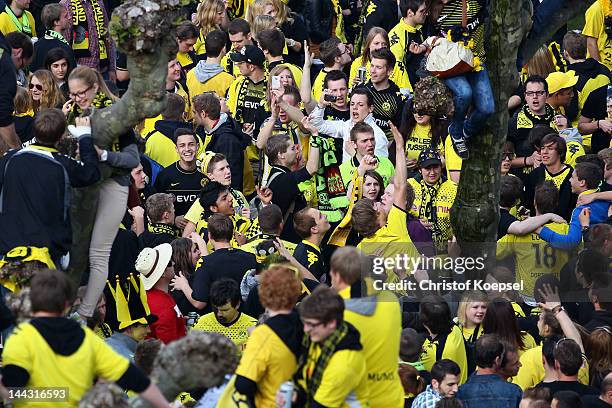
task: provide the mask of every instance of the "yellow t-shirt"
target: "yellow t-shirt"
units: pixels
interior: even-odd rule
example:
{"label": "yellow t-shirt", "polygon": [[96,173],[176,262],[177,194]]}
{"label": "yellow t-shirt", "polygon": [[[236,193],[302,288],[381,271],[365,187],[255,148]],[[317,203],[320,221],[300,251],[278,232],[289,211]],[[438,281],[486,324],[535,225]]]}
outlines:
{"label": "yellow t-shirt", "polygon": [[[385,291],[378,294],[373,313],[362,314],[352,310],[352,301],[346,301],[344,316],[345,320],[353,325],[361,334],[360,340],[362,345],[366,363],[368,388],[370,393],[370,407],[403,407],[404,392],[397,372],[397,358],[399,351],[401,332],[401,311],[397,298],[393,293]],[[351,293],[339,293],[343,298],[348,299]]]}
{"label": "yellow t-shirt", "polygon": [[458,156],[453,147],[451,138],[447,135],[444,145],[443,155],[445,159],[445,166],[447,174],[447,178],[450,179],[451,172],[461,172],[462,166],[462,159]]}
{"label": "yellow t-shirt", "polygon": [[[461,371],[459,384],[463,384],[467,379],[467,371],[468,367],[464,339],[460,326],[454,325],[451,331],[448,335],[441,356],[442,359],[449,359],[455,362],[459,365]],[[432,341],[428,337],[423,344],[420,360],[427,371],[431,371],[434,364],[437,360],[436,356],[439,343],[438,337]]]}
{"label": "yellow t-shirt", "polygon": [[[535,386],[543,380],[545,376],[545,371],[543,363],[542,345],[538,345],[523,352],[520,358],[521,367],[520,368],[517,375],[511,379],[511,382],[520,386],[522,390]],[[589,383],[589,373],[588,364],[585,360],[585,362],[578,372],[578,381],[583,384],[588,385]]]}
{"label": "yellow t-shirt", "polygon": [[612,69],[612,44],[609,43],[607,34],[606,33],[604,20],[605,16],[600,1],[596,0],[585,13],[585,25],[581,33],[586,36],[596,38],[600,56],[600,61],[610,69]]}
{"label": "yellow t-shirt", "polygon": [[[516,283],[523,283],[523,289],[519,291],[523,296],[534,297],[534,288],[536,280],[542,275],[551,273],[558,277],[561,269],[567,262],[570,257],[570,252],[555,248],[548,243],[542,240],[536,232],[522,236],[508,234],[498,240],[497,247],[497,258],[502,259],[514,254],[516,265]],[[569,228],[569,224],[551,223],[544,225],[553,231],[560,234],[567,234]]]}
{"label": "yellow t-shirt", "polygon": [[294,354],[277,334],[268,326],[268,325],[264,324],[255,328],[248,340],[238,367],[235,373],[257,383],[257,390],[255,394],[255,406],[265,408],[276,408],[275,400],[276,394],[282,383],[290,379],[297,370],[297,361]]}
{"label": "yellow t-shirt", "polygon": [[382,248],[384,257],[392,257],[399,253],[406,254],[410,257],[419,258],[420,254],[412,242],[408,233],[406,222],[407,218],[407,212],[399,208],[394,205],[389,212],[386,224],[376,232],[373,236],[364,238],[358,245],[358,248],[367,255],[373,254]]}
{"label": "yellow t-shirt", "polygon": [[406,141],[405,147],[407,160],[418,160],[419,154],[424,150],[431,147],[431,124],[424,125],[416,124],[413,130]]}
{"label": "yellow t-shirt", "polygon": [[3,353],[3,366],[16,365],[26,370],[30,376],[27,387],[67,387],[67,401],[41,402],[15,402],[13,407],[76,407],[82,397],[92,386],[95,379],[100,378],[110,381],[116,381],[125,373],[129,365],[129,361],[117,353],[92,331],[84,326],[85,335],[82,344],[74,353],[66,356],[55,353],[41,334],[32,324],[26,322],[19,325],[6,342]]}
{"label": "yellow t-shirt", "polygon": [[[5,36],[10,33],[18,31],[22,32],[30,37],[36,37],[37,35],[35,24],[35,20],[33,16],[29,11],[25,10],[22,15],[17,19],[22,27],[17,26],[11,17],[5,9],[0,14],[0,32]],[[31,35],[23,31],[23,20],[24,14],[26,18],[28,23],[31,30]]]}
{"label": "yellow t-shirt", "polygon": [[187,74],[186,82],[190,93],[191,101],[191,105],[193,105],[193,99],[198,95],[208,92],[214,92],[221,97],[225,97],[231,84],[234,80],[233,76],[224,71],[221,72],[203,83],[199,81],[195,74],[195,69],[191,69]]}
{"label": "yellow t-shirt", "polygon": [[238,319],[232,324],[228,326],[221,323],[216,318],[215,313],[211,312],[199,318],[193,329],[198,330],[222,334],[229,339],[236,345],[239,357],[242,354],[249,337],[248,329],[255,326],[257,323],[257,319],[241,312]]}

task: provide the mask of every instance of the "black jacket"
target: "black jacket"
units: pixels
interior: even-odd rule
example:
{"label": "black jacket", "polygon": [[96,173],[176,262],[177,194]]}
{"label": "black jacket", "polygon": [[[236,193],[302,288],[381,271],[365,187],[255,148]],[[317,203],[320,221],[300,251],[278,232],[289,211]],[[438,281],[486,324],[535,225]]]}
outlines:
{"label": "black jacket", "polygon": [[12,150],[0,159],[0,224],[2,232],[0,236],[0,255],[18,246],[47,247],[53,260],[69,251],[72,241],[72,234],[69,213],[71,197],[71,187],[84,187],[97,182],[100,178],[97,153],[94,149],[93,140],[90,136],[84,136],[78,141],[82,163],[60,153],[55,149],[34,144],[24,149]]}
{"label": "black jacket", "polygon": [[[232,180],[231,187],[241,191],[243,190],[244,152],[245,148],[250,144],[251,138],[242,131],[240,125],[231,117],[225,114],[222,114],[217,124],[213,130],[208,133],[212,138],[204,150],[223,154],[226,158],[231,168]],[[206,132],[201,126],[197,131],[203,139],[207,135],[199,133]]]}
{"label": "black jacket", "polygon": [[335,15],[334,9],[331,0],[306,0],[303,17],[305,21],[308,38],[313,42],[319,44],[330,38],[332,33],[333,18]]}
{"label": "black jacket", "polygon": [[11,125],[13,122],[14,100],[17,88],[16,81],[16,70],[11,58],[12,49],[8,45],[3,35],[0,32],[0,127],[5,127]]}

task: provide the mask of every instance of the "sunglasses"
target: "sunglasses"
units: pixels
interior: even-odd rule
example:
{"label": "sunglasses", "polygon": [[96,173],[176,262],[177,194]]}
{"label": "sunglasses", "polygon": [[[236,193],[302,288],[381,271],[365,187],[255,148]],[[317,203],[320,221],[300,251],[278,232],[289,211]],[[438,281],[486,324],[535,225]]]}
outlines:
{"label": "sunglasses", "polygon": [[414,114],[421,116],[428,116],[429,114],[428,112],[422,109],[419,109],[414,106],[411,107],[411,112]]}
{"label": "sunglasses", "polygon": [[507,160],[514,160],[512,159],[516,158],[516,154],[512,152],[504,152],[502,158],[502,160],[506,159]]}
{"label": "sunglasses", "polygon": [[43,91],[43,86],[40,84],[36,84],[30,83],[29,85],[29,89],[31,90],[35,88],[40,91]]}

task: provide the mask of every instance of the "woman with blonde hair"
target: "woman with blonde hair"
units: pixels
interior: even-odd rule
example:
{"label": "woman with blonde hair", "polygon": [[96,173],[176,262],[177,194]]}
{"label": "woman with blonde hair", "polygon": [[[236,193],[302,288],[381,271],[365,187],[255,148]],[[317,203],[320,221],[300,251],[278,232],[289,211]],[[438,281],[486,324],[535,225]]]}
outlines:
{"label": "woman with blonde hair", "polygon": [[16,133],[24,145],[34,142],[34,136],[32,127],[34,122],[34,113],[32,109],[32,101],[27,89],[19,86],[17,86],[17,90],[14,99],[14,120]]}
{"label": "woman with blonde hair", "polygon": [[282,90],[286,86],[291,86],[295,87],[296,85],[295,79],[290,69],[284,64],[281,64],[274,67],[269,73],[269,78],[270,78],[267,82],[267,91],[266,95],[267,107],[271,106],[272,88],[272,83],[271,78],[275,76],[279,77]]}
{"label": "woman with blonde hair", "polygon": [[368,33],[362,49],[362,54],[359,56],[352,62],[350,70],[349,81],[350,86],[353,87],[360,83],[358,76],[358,72],[360,68],[365,69],[365,78],[364,82],[367,82],[370,78],[370,63],[371,59],[370,56],[372,51],[384,48],[388,48],[390,43],[388,33],[383,28],[377,27],[372,27]]}
{"label": "woman with blonde hair", "polygon": [[64,98],[59,88],[54,76],[50,71],[43,69],[34,72],[29,80],[29,93],[31,100],[31,106],[35,115],[40,109],[53,108],[60,108],[64,102]]}
{"label": "woman with blonde hair", "polygon": [[468,291],[464,293],[458,306],[457,315],[457,322],[465,340],[465,346],[468,366],[468,370],[467,374],[469,375],[476,369],[475,360],[475,347],[477,339],[483,334],[484,330],[482,323],[485,317],[488,304],[488,297],[484,292],[478,291]]}
{"label": "woman with blonde hair", "polygon": [[[88,252],[89,256],[90,273],[86,292],[78,311],[83,321],[91,317],[107,282],[111,248],[127,206],[128,194],[130,183],[130,171],[139,165],[140,159],[134,135],[131,131],[117,137],[106,150],[95,146],[100,162],[104,163],[112,169],[112,175],[101,183],[98,190],[97,207],[94,220],[81,220],[93,226]],[[117,99],[108,89],[100,73],[90,67],[80,66],[71,72],[68,81],[70,100],[64,104],[63,110],[68,117],[68,122],[73,124],[77,116],[88,115],[88,111],[93,108],[99,109],[112,105]],[[87,243],[74,243],[73,249],[77,254],[77,263]],[[77,271],[85,265],[76,265]]]}
{"label": "woman with blonde hair", "polygon": [[285,36],[287,49],[287,56],[286,61],[293,64],[301,67],[304,62],[302,47],[304,41],[308,39],[306,33],[304,20],[301,15],[292,12],[290,8],[281,0],[255,0],[247,12],[247,20],[253,29],[253,25],[257,16],[266,15],[273,17],[277,27],[282,31]]}
{"label": "woman with blonde hair", "polygon": [[226,3],[222,0],[207,0],[199,3],[195,15],[193,22],[199,28],[199,35],[194,46],[195,53],[199,55],[206,53],[205,46],[205,38],[210,32],[216,29],[221,29],[222,24],[226,22],[227,18],[226,7]]}

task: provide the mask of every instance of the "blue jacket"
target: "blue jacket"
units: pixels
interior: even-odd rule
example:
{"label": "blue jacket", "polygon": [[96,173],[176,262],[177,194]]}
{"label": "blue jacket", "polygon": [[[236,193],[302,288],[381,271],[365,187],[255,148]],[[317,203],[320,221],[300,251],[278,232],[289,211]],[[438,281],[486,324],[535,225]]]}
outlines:
{"label": "blue jacket", "polygon": [[522,392],[519,386],[503,380],[501,376],[495,374],[481,375],[475,373],[469,377],[468,381],[463,385],[459,389],[456,397],[463,402],[464,408],[518,408],[522,397]]}
{"label": "blue jacket", "polygon": [[542,228],[539,234],[541,238],[555,248],[566,250],[570,250],[579,245],[582,239],[582,231],[579,219],[579,215],[583,208],[590,208],[590,225],[606,222],[608,215],[608,208],[610,203],[607,201],[596,200],[589,204],[576,207],[573,211],[568,232],[566,235],[556,233],[547,227]]}

